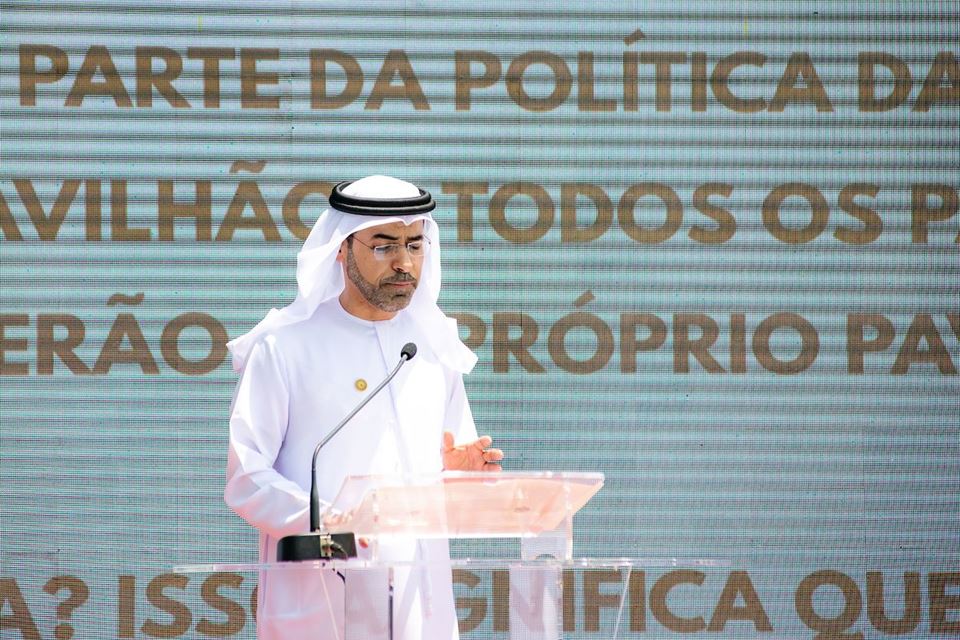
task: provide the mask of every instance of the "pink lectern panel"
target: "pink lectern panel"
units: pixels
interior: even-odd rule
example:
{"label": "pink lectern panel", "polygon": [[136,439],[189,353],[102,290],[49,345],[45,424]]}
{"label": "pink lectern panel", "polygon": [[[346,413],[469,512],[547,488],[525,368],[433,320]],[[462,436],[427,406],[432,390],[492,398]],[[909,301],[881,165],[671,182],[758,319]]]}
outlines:
{"label": "pink lectern panel", "polygon": [[579,510],[603,486],[604,476],[598,473],[516,472],[446,472],[438,474],[418,475],[357,476],[346,479],[332,507],[339,516],[325,518],[325,525],[330,532],[350,531],[360,536],[404,535],[425,538],[529,537],[556,529]]}

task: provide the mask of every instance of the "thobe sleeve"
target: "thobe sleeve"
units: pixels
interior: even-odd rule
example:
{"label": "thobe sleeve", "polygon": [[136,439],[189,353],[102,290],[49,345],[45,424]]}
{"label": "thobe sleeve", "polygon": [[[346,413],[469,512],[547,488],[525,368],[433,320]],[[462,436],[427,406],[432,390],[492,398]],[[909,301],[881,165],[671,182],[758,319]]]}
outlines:
{"label": "thobe sleeve", "polygon": [[460,443],[473,442],[478,436],[477,431],[467,397],[462,375],[453,372],[445,414],[444,429],[453,433],[455,442]]}
{"label": "thobe sleeve", "polygon": [[243,519],[266,534],[279,537],[309,530],[309,495],[298,484],[275,471],[274,464],[286,434],[289,402],[289,386],[281,355],[268,338],[259,342],[251,352],[237,387],[231,409],[227,477],[224,495],[225,502]]}

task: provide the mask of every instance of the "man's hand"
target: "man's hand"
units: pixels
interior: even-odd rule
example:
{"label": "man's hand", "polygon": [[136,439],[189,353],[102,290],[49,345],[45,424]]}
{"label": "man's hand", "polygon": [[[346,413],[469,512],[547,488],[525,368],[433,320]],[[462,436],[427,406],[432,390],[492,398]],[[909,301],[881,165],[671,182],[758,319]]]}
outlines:
{"label": "man's hand", "polygon": [[485,435],[470,444],[454,445],[454,435],[447,430],[443,434],[442,456],[444,470],[471,471],[501,471],[501,465],[496,463],[504,458],[503,452],[495,448],[489,448],[492,443],[492,437]]}

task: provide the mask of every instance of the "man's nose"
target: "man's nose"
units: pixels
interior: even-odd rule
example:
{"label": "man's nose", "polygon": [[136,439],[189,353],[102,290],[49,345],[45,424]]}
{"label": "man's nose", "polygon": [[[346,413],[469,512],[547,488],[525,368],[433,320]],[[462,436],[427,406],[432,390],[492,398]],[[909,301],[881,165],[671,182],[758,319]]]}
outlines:
{"label": "man's nose", "polygon": [[399,244],[397,252],[393,262],[393,268],[398,271],[408,272],[412,269],[413,263],[413,257],[405,244]]}

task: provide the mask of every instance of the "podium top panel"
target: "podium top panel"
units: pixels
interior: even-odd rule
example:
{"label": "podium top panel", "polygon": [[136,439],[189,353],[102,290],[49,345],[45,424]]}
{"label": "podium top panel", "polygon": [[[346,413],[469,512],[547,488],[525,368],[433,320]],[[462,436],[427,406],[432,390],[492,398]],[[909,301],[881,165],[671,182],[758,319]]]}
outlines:
{"label": "podium top panel", "polygon": [[435,474],[351,476],[347,478],[324,521],[326,529],[334,533],[347,531],[366,537],[400,535],[421,538],[478,538],[533,537],[555,529],[581,509],[604,484],[603,473],[544,472],[444,472]]}

